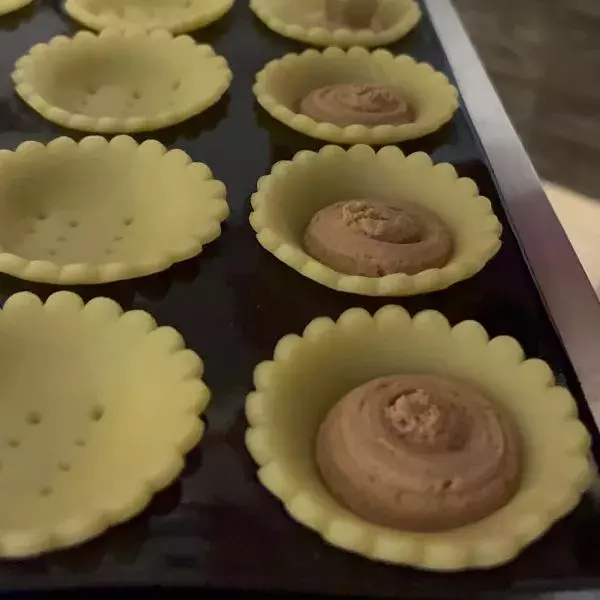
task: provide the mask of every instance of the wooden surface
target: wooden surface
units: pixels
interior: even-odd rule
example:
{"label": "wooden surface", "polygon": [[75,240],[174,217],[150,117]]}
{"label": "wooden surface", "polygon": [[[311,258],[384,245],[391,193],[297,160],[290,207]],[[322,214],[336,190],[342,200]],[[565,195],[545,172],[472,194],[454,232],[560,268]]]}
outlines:
{"label": "wooden surface", "polygon": [[555,184],[547,182],[543,185],[554,210],[560,220],[579,259],[596,292],[600,292],[600,201]]}
{"label": "wooden surface", "polygon": [[454,0],[455,5],[526,148],[541,177],[600,199],[600,61],[600,0]]}

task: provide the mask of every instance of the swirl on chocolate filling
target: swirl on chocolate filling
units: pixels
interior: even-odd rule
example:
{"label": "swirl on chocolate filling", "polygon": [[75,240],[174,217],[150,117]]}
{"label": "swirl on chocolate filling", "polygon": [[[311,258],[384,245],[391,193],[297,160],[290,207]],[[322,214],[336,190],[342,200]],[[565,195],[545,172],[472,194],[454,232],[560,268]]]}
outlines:
{"label": "swirl on chocolate filling", "polygon": [[433,375],[399,375],[375,379],[351,391],[330,410],[319,430],[316,446],[316,460],[324,481],[334,497],[356,514],[375,524],[411,531],[440,531],[456,528],[482,519],[503,507],[513,496],[519,484],[522,465],[520,436],[512,420],[478,391],[465,383]]}
{"label": "swirl on chocolate filling", "polygon": [[301,101],[300,112],[316,121],[330,123],[343,127],[358,124],[373,127],[379,125],[397,125],[409,123],[414,120],[413,112],[408,102],[397,89],[389,86],[369,84],[336,84],[322,87],[312,91]]}
{"label": "swirl on chocolate filling", "polygon": [[370,277],[378,277],[395,273],[414,274],[432,268],[440,268],[447,264],[453,253],[453,240],[449,228],[436,214],[422,206],[407,202],[395,208],[372,200],[352,200],[339,202],[324,208],[315,214],[305,231],[304,246],[307,254],[340,273]]}

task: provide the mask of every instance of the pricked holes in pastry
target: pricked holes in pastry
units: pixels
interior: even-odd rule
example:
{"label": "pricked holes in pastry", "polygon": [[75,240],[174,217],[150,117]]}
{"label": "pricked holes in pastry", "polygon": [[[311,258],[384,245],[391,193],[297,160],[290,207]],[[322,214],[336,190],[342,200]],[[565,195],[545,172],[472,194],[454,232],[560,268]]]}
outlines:
{"label": "pricked holes in pastry", "polygon": [[94,407],[93,408],[90,413],[90,417],[92,421],[97,422],[98,422],[103,418],[105,411],[104,407],[99,405]]}
{"label": "pricked holes in pastry", "polygon": [[53,493],[53,489],[51,487],[47,486],[46,486],[40,489],[40,496],[44,497],[48,497]]}
{"label": "pricked holes in pastry", "polygon": [[37,425],[41,423],[42,419],[42,417],[40,413],[36,411],[32,411],[27,414],[26,420],[29,425]]}
{"label": "pricked holes in pastry", "polygon": [[7,442],[9,447],[14,449],[18,448],[21,444],[20,440],[16,438],[9,438]]}
{"label": "pricked holes in pastry", "polygon": [[60,461],[58,464],[58,469],[62,472],[68,472],[71,470],[71,466],[68,462],[64,461]]}

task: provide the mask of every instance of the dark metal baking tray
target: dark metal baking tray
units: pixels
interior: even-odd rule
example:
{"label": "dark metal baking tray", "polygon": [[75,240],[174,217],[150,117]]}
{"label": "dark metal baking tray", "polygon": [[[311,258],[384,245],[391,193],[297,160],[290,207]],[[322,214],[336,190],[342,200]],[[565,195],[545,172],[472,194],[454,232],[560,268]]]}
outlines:
{"label": "dark metal baking tray", "polygon": [[[159,495],[142,515],[83,546],[27,561],[0,563],[0,592],[92,588],[98,593],[113,593],[118,587],[154,587],[138,593],[154,595],[199,593],[219,595],[227,590],[257,594],[424,598],[447,597],[468,598],[600,587],[600,516],[590,493],[570,516],[508,566],[490,571],[443,575],[377,564],[330,547],[286,515],[278,501],[257,483],[254,464],[244,448],[244,399],[252,384],[252,370],[258,362],[269,357],[282,334],[301,331],[312,318],[322,315],[338,316],[345,308],[358,305],[374,310],[393,300],[344,295],[319,286],[286,267],[259,246],[248,223],[249,199],[258,178],[277,160],[291,157],[295,151],[321,145],[280,126],[255,105],[251,90],[255,73],[269,60],[304,47],[271,33],[251,15],[247,0],[238,0],[233,11],[217,24],[196,34],[199,40],[211,43],[229,60],[235,79],[227,97],[204,115],[179,126],[147,136],[187,151],[194,159],[206,162],[227,185],[231,214],[221,238],[207,247],[201,256],[153,277],[101,286],[73,288],[87,298],[106,294],[128,308],[147,309],[160,323],[175,326],[206,362],[206,379],[213,392],[206,437],[189,455],[185,471],[178,481]],[[578,401],[582,417],[593,436],[596,457],[600,457],[600,438],[589,405],[596,406],[600,326],[600,307],[540,187],[522,149],[448,0],[426,0],[424,18],[414,32],[391,48],[396,53],[405,52],[429,62],[459,82],[465,103],[451,124],[435,135],[402,146],[406,151],[427,150],[438,161],[452,161],[462,175],[471,176],[491,200],[505,227],[503,250],[478,276],[444,291],[398,301],[412,312],[431,307],[443,311],[453,323],[469,318],[481,321],[491,334],[515,335],[529,355],[548,360],[560,382],[569,387]],[[34,44],[77,29],[55,0],[41,1],[0,21],[0,147],[12,148],[26,139],[46,141],[63,134],[79,139],[82,134],[62,130],[40,118],[14,95],[9,76],[14,61]],[[0,277],[1,298],[25,288],[46,296],[56,288]]]}

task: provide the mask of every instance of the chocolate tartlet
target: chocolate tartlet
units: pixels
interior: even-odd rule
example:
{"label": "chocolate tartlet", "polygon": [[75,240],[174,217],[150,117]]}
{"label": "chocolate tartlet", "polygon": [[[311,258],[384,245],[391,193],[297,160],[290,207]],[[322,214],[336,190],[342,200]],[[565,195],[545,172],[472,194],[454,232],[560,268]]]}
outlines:
{"label": "chocolate tartlet", "polygon": [[327,122],[344,127],[352,125],[365,125],[371,127],[379,125],[397,125],[409,123],[414,120],[413,110],[398,89],[390,86],[370,84],[337,84],[322,87],[312,91],[301,101],[300,111],[304,114],[319,122]]}
{"label": "chocolate tartlet", "polygon": [[321,426],[317,437],[316,456],[321,474],[332,494],[357,515],[375,524],[412,531],[442,531],[457,528],[477,521],[502,508],[512,497],[520,484],[521,464],[521,446],[519,432],[510,418],[475,389],[464,383],[432,375],[399,375],[375,379],[351,391],[331,409]]}
{"label": "chocolate tartlet", "polygon": [[401,207],[392,207],[380,202],[368,200],[352,200],[335,203],[322,209],[314,215],[305,232],[304,241],[306,252],[319,261],[340,273],[373,277],[379,277],[395,273],[415,274],[433,268],[440,268],[447,264],[453,253],[453,240],[449,228],[436,214],[424,207],[411,203],[403,203]]}

